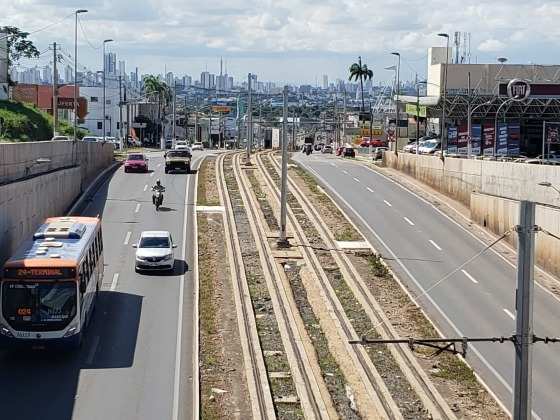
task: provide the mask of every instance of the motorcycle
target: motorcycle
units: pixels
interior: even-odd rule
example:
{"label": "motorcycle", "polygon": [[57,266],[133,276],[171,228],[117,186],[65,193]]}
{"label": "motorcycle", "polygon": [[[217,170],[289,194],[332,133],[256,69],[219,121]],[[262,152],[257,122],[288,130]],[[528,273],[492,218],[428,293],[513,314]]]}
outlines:
{"label": "motorcycle", "polygon": [[310,155],[312,153],[312,149],[311,145],[307,145],[306,148],[306,155]]}
{"label": "motorcycle", "polygon": [[155,189],[152,197],[152,200],[156,208],[156,211],[159,211],[159,207],[162,205],[163,201],[163,191],[164,193],[165,189]]}

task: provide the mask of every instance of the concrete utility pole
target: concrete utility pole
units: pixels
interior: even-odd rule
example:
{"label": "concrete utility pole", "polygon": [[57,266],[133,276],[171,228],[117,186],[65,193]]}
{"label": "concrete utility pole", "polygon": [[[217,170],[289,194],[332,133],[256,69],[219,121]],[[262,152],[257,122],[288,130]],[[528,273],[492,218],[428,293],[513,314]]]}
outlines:
{"label": "concrete utility pole", "polygon": [[293,114],[292,134],[292,145],[291,150],[294,151],[295,151],[297,146],[296,141],[296,119],[297,114],[295,108]]}
{"label": "concrete utility pole", "polygon": [[398,152],[398,140],[400,132],[400,128],[399,124],[400,120],[399,105],[400,81],[400,68],[401,56],[399,52],[394,52],[390,54],[397,56],[398,60],[396,76],[396,97],[395,101],[396,111],[396,119],[395,136],[394,151],[396,155]]}
{"label": "concrete utility pole", "polygon": [[287,171],[288,151],[287,149],[288,135],[287,131],[288,127],[287,123],[288,111],[288,86],[284,86],[283,97],[283,110],[282,133],[282,163],[281,186],[281,195],[280,200],[281,204],[280,221],[280,232],[279,239],[277,243],[278,247],[289,247],[289,242],[286,235],[287,192]]}
{"label": "concrete utility pole", "polygon": [[119,75],[118,79],[119,83],[119,131],[120,141],[122,141],[123,135],[123,112],[122,107],[123,103],[122,98],[122,75]]}
{"label": "concrete utility pole", "polygon": [[53,44],[53,82],[52,86],[53,90],[53,100],[52,104],[53,120],[53,137],[57,135],[58,117],[58,90],[57,81],[58,83],[57,76],[57,63],[58,59],[57,54],[57,45],[55,41]]}
{"label": "concrete utility pole", "polygon": [[250,160],[251,152],[253,137],[252,114],[252,80],[253,76],[250,72],[248,75],[248,99],[247,122],[248,135],[247,142],[247,149],[246,164],[250,165]]}
{"label": "concrete utility pole", "polygon": [[128,144],[128,138],[130,131],[130,107],[127,100],[127,89],[125,84],[124,89],[124,103],[126,107],[126,127],[125,136],[123,140],[122,138],[122,148],[126,148]]}
{"label": "concrete utility pole", "polygon": [[107,70],[105,64],[105,47],[108,42],[112,42],[114,40],[110,39],[107,39],[103,41],[103,110],[102,121],[103,135],[103,139],[105,142],[106,134],[106,130],[105,126],[106,118],[106,72]]}
{"label": "concrete utility pole", "polygon": [[441,136],[441,146],[442,155],[441,153],[442,161],[444,158],[444,151],[447,150],[447,141],[446,116],[446,110],[447,88],[447,82],[449,59],[449,35],[446,33],[439,33],[438,36],[446,38],[446,62],[444,74],[443,98],[442,113]]}
{"label": "concrete utility pole", "polygon": [[173,116],[172,127],[172,134],[173,142],[175,142],[176,136],[176,86],[177,88],[176,82],[174,82],[173,87],[173,103],[172,112]]}
{"label": "concrete utility pole", "polygon": [[533,307],[534,273],[535,231],[535,202],[521,201],[520,206],[519,224],[517,228],[518,237],[517,279],[516,302],[515,367],[514,382],[514,420],[528,420],[532,418],[532,356],[533,334]]}

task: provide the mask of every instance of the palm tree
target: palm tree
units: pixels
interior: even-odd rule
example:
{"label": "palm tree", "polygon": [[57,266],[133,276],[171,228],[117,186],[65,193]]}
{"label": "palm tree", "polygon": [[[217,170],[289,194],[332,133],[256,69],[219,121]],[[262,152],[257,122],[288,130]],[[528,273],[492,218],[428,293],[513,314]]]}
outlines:
{"label": "palm tree", "polygon": [[351,82],[353,79],[360,81],[361,95],[362,104],[361,111],[364,112],[364,99],[363,80],[372,79],[373,75],[372,70],[368,69],[367,64],[362,64],[360,55],[359,57],[358,63],[354,63],[350,66],[349,70],[350,74],[349,79]]}
{"label": "palm tree", "polygon": [[144,80],[144,91],[147,97],[153,100],[157,100],[158,104],[158,120],[161,121],[161,116],[164,109],[168,106],[170,102],[172,97],[171,88],[163,81],[162,81],[157,77],[153,75],[148,75]]}

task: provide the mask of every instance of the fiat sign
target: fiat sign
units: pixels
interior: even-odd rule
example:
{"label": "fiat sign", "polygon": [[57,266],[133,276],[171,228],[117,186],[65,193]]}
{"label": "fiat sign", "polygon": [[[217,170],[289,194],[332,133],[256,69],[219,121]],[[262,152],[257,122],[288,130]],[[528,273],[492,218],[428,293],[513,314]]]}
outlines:
{"label": "fiat sign", "polygon": [[531,89],[529,82],[519,79],[512,79],[507,86],[507,91],[509,98],[514,100],[519,101],[523,100],[529,97]]}

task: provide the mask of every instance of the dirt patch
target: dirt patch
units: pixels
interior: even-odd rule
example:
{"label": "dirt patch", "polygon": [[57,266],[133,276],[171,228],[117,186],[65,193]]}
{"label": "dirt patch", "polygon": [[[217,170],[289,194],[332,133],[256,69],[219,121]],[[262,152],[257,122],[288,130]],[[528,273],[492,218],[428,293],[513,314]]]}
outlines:
{"label": "dirt patch", "polygon": [[198,190],[197,205],[202,206],[219,206],[220,204],[215,172],[215,167],[216,157],[212,156],[205,158],[198,171]]}
{"label": "dirt patch", "polygon": [[[252,414],[243,366],[243,356],[237,324],[235,303],[233,299],[231,281],[226,260],[222,257],[226,252],[224,244],[222,215],[213,215],[198,214],[197,219],[198,223],[199,259],[199,310],[200,332],[200,381],[201,417],[205,419],[235,418],[246,419],[251,418]],[[203,180],[199,180],[198,199],[206,199],[206,191],[200,187]]]}

